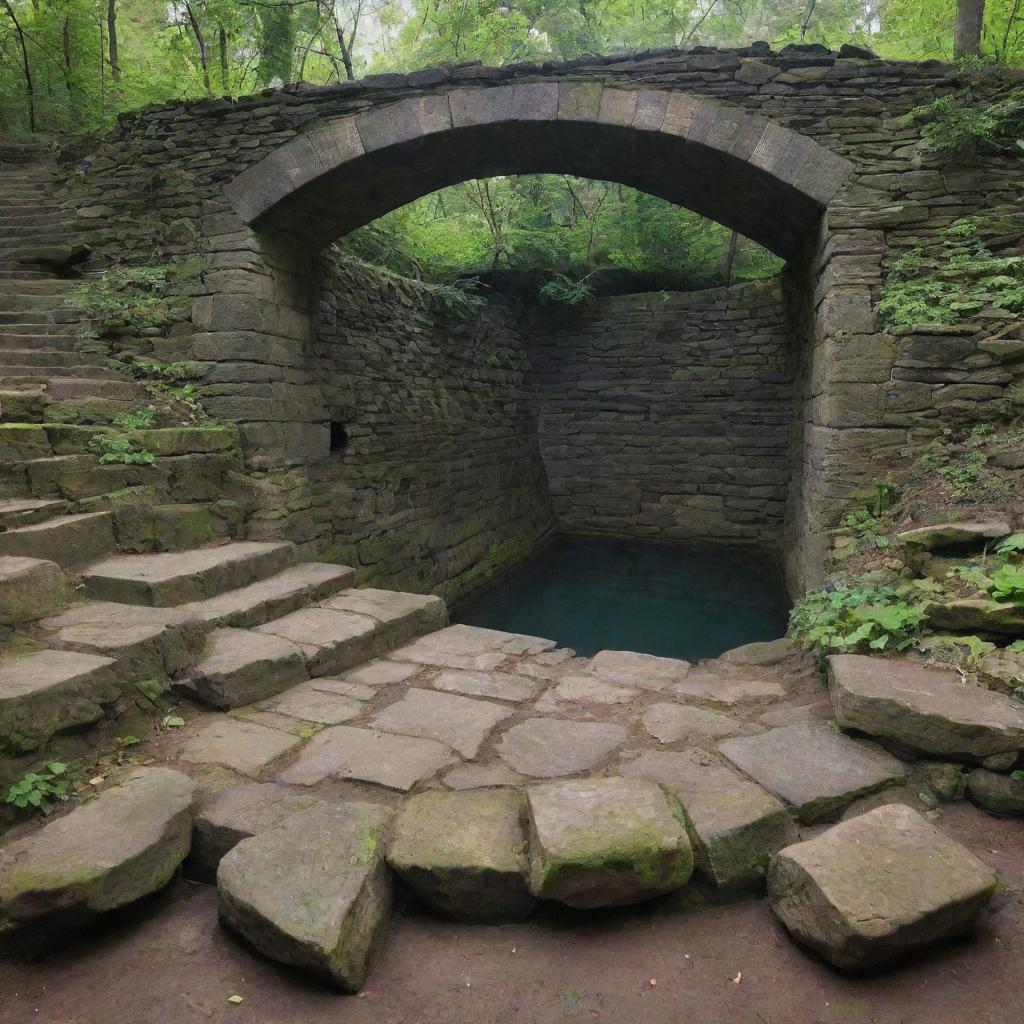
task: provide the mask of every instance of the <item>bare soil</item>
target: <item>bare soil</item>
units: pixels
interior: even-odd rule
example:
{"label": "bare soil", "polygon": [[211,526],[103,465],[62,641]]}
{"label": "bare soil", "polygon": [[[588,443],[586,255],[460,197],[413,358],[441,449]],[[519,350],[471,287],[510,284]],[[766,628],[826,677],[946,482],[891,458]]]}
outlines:
{"label": "bare soil", "polygon": [[[1001,872],[1003,884],[975,935],[934,949],[887,971],[861,976],[841,975],[795,946],[761,900],[700,908],[679,897],[617,913],[586,914],[549,911],[527,923],[503,926],[468,926],[439,921],[408,903],[397,916],[387,948],[360,996],[343,995],[252,953],[217,926],[215,889],[176,880],[164,893],[35,964],[0,964],[0,1023],[5,1024],[221,1024],[562,1024],[585,1021],[638,1024],[1015,1024],[1024,1017],[1024,823],[993,819],[962,802],[947,806],[937,823]],[[227,1002],[234,993],[244,998],[238,1006]]]}

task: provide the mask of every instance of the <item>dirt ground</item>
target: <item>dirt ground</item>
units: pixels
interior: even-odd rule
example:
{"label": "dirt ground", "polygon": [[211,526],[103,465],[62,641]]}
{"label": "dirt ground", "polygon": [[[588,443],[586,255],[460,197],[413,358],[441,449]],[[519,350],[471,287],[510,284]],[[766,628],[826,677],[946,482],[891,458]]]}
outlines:
{"label": "dirt ground", "polygon": [[[594,1020],[612,1024],[1016,1024],[1024,1018],[1024,824],[991,819],[963,802],[947,807],[939,824],[1000,871],[1004,883],[975,936],[946,945],[885,972],[863,977],[840,975],[794,946],[761,900],[695,910],[678,897],[655,905],[599,915],[549,912],[519,926],[463,926],[439,921],[409,905],[397,915],[387,949],[360,996],[343,996],[248,951],[217,926],[214,888],[177,881],[160,896],[39,963],[0,965],[0,1023],[5,1024],[221,1024],[563,1024]],[[244,997],[238,1006],[226,1001],[234,994]]]}

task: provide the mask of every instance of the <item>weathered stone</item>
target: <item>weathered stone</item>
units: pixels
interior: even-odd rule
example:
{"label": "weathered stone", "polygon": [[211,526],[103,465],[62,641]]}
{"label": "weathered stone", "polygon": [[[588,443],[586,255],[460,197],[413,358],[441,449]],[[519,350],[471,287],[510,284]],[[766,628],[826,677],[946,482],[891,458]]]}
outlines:
{"label": "weathered stone", "polygon": [[1013,699],[977,686],[965,685],[955,672],[932,668],[906,659],[887,659],[857,655],[839,655],[828,658],[830,693],[837,721],[841,726],[895,742],[911,750],[968,760],[980,760],[993,754],[1024,750],[1024,705]]}
{"label": "weathered stone", "polygon": [[436,689],[472,696],[485,697],[518,703],[532,699],[537,696],[542,684],[531,678],[504,672],[470,672],[454,670],[441,671],[429,684]]}
{"label": "weathered stone", "polygon": [[115,662],[109,658],[67,651],[42,650],[22,656],[0,658],[0,750],[18,754],[36,749],[55,734],[80,728],[103,718],[104,706],[114,703],[119,694],[114,671]]}
{"label": "weathered stone", "polygon": [[550,778],[582,772],[600,764],[627,738],[626,730],[620,726],[610,724],[577,722],[559,719],[533,718],[512,727],[504,734],[498,748],[499,756],[516,771],[532,777]]}
{"label": "weathered stone", "polygon": [[377,784],[407,792],[418,782],[435,774],[441,769],[451,764],[456,757],[446,746],[433,740],[389,734],[370,729],[355,728],[342,725],[326,729],[311,738],[297,758],[278,775],[283,782],[301,785],[314,785],[329,777],[358,780]]}
{"label": "weathered stone", "polygon": [[369,616],[321,608],[305,608],[254,628],[253,632],[283,639],[301,649],[308,664],[310,674],[316,676],[341,672],[366,660],[375,652],[379,626],[377,622]]}
{"label": "weathered stone", "polygon": [[311,682],[290,689],[272,699],[262,703],[260,709],[318,724],[329,725],[336,725],[361,715],[365,710],[359,700],[338,693],[326,692]]}
{"label": "weathered stone", "polygon": [[981,544],[1007,536],[1011,533],[1010,524],[1004,520],[987,520],[985,521],[959,521],[935,524],[901,531],[896,535],[896,539],[904,544],[920,546],[931,549],[974,542]]}
{"label": "weathered stone", "polygon": [[66,595],[64,575],[59,566],[51,561],[24,557],[0,556],[0,626],[13,626],[34,621],[52,614],[64,604]]}
{"label": "weathered stone", "polygon": [[384,659],[378,659],[345,674],[346,681],[371,687],[381,687],[405,681],[418,673],[421,669],[416,665],[404,664]]}
{"label": "weathered stone", "polygon": [[411,687],[403,697],[380,712],[372,719],[371,725],[382,731],[436,740],[453,748],[467,758],[473,759],[489,735],[498,724],[513,713],[510,708],[490,702]]}
{"label": "weathered stone", "polygon": [[646,778],[662,784],[681,804],[695,854],[697,872],[718,888],[734,889],[762,885],[771,856],[791,841],[793,831],[791,822],[783,804],[756,785],[707,755],[693,751],[677,752],[643,752],[634,760],[621,764],[619,770],[623,776]]}
{"label": "weathered stone", "polygon": [[375,700],[379,695],[377,690],[372,687],[349,681],[348,679],[335,679],[319,677],[311,681],[310,685],[313,690],[323,693],[332,694],[363,702]]}
{"label": "weathered stone", "polygon": [[970,772],[967,779],[967,791],[971,800],[992,814],[1003,816],[1024,816],[1024,779],[1014,778],[1010,775],[999,773],[982,768],[977,768]]}
{"label": "weathered stone", "polygon": [[196,812],[191,848],[183,869],[189,877],[203,882],[214,883],[220,859],[240,841],[276,826],[298,811],[306,810],[318,802],[318,797],[294,793],[278,785],[267,783],[251,783],[223,789]]}
{"label": "weathered stone", "polygon": [[690,664],[685,661],[625,651],[609,651],[600,651],[589,662],[588,671],[609,682],[623,686],[649,690],[659,690],[685,679],[690,670]]}
{"label": "weathered stone", "polygon": [[684,680],[673,687],[673,692],[682,699],[695,698],[730,705],[752,701],[771,700],[786,696],[786,690],[779,682],[754,675],[755,669],[740,668],[727,670],[695,670]]}
{"label": "weathered stone", "polygon": [[530,885],[535,895],[585,909],[636,903],[674,890],[688,882],[693,870],[693,857],[688,838],[673,806],[657,784],[641,779],[610,778],[547,783],[527,789],[530,835]]}
{"label": "weathered stone", "polygon": [[996,885],[996,874],[962,846],[945,836],[909,807],[895,804],[875,809],[832,828],[814,839],[785,848],[773,858],[767,875],[770,905],[796,940],[808,946],[832,964],[843,969],[861,969],[887,962],[938,940],[967,932],[981,908],[990,900]]}
{"label": "weathered stone", "polygon": [[390,657],[396,660],[470,670],[490,670],[498,667],[511,655],[542,652],[555,647],[555,642],[542,639],[459,624],[428,634],[410,644],[391,652]]}
{"label": "weathered stone", "polygon": [[379,849],[389,814],[374,805],[353,803],[321,804],[287,817],[280,825],[240,842],[222,858],[217,874],[218,911],[221,922],[267,957],[314,974],[349,992],[360,989],[386,936],[392,902],[391,883]]}
{"label": "weathered stone", "polygon": [[800,820],[806,823],[835,820],[849,803],[862,796],[903,781],[906,774],[900,762],[873,744],[851,739],[824,724],[808,723],[773,729],[759,735],[723,740],[718,749],[731,761],[768,791],[793,807]]}
{"label": "weathered stone", "polygon": [[1017,636],[1024,634],[1024,605],[1011,602],[1002,603],[981,598],[964,598],[949,601],[928,603],[925,608],[928,625],[934,630],[970,633],[996,633]]}
{"label": "weathered stone", "polygon": [[661,703],[650,706],[640,721],[649,734],[663,743],[674,743],[682,741],[694,742],[701,738],[722,738],[747,732],[750,728],[741,721],[716,713],[691,706],[669,703]]}
{"label": "weathered stone", "polygon": [[998,649],[986,655],[979,660],[976,670],[978,680],[991,689],[1008,694],[1019,688],[1024,687],[1024,651],[1013,651],[1006,649]]}
{"label": "weathered stone", "polygon": [[506,790],[487,789],[456,793],[430,791],[411,797],[394,821],[387,846],[387,862],[429,906],[447,916],[466,921],[484,921],[522,918],[529,914],[536,902],[528,889],[527,837],[522,818],[522,796]]}
{"label": "weathered stone", "polygon": [[231,628],[220,628],[211,633],[203,657],[189,672],[187,676],[176,683],[176,688],[203,704],[223,710],[239,707],[271,696],[307,678],[306,667],[302,652],[296,644],[279,636]]}
{"label": "weathered stone", "polygon": [[584,704],[628,704],[639,694],[636,689],[605,682],[588,674],[566,675],[551,692],[552,696],[560,700]]}
{"label": "weathered stone", "polygon": [[490,765],[468,764],[459,766],[444,776],[443,781],[448,788],[458,791],[481,788],[501,786],[516,786],[529,783],[531,780],[500,763]]}
{"label": "weathered stone", "polygon": [[195,785],[187,776],[164,767],[137,768],[125,781],[102,792],[96,799],[47,824],[39,831],[0,848],[0,948],[1,952],[22,954],[88,922],[99,915],[127,905],[161,889],[169,881],[189,849]]}
{"label": "weathered stone", "polygon": [[320,607],[366,615],[380,623],[389,645],[403,642],[411,636],[444,628],[447,622],[447,611],[444,601],[440,597],[366,588],[350,590],[322,602]]}
{"label": "weathered stone", "polygon": [[798,651],[797,645],[788,637],[782,637],[772,641],[754,642],[727,651],[719,656],[719,660],[731,664],[749,666],[769,667],[777,664]]}
{"label": "weathered stone", "polygon": [[249,777],[257,777],[264,769],[300,744],[300,738],[285,732],[229,717],[222,717],[205,727],[188,741],[182,751],[183,759],[198,764],[222,765]]}

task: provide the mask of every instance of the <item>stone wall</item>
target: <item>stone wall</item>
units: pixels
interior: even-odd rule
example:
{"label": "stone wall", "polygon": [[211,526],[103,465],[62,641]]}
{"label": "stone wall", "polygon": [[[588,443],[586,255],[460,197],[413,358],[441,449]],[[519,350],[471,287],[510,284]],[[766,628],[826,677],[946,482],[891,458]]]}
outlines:
{"label": "stone wall", "polygon": [[518,332],[519,311],[496,304],[465,310],[444,301],[444,293],[345,262],[322,261],[319,330],[309,358],[338,447],[316,463],[313,507],[318,517],[317,532],[331,557],[357,568],[361,582],[461,598],[511,564],[536,552],[552,533],[553,518],[536,437],[534,412],[526,393],[527,356]]}
{"label": "stone wall", "polygon": [[800,346],[790,323],[781,279],[695,293],[657,293],[599,299],[580,307],[545,307],[528,336],[532,391],[538,405],[538,434],[559,527],[567,532],[683,542],[754,543],[777,548],[782,542],[788,486],[794,470],[793,429],[799,418],[793,375]]}

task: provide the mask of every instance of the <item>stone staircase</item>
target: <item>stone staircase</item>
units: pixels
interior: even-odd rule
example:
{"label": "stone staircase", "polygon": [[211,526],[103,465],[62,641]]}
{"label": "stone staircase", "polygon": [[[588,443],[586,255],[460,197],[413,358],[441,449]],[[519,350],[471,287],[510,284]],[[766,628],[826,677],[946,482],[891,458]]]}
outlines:
{"label": "stone staircase", "polygon": [[[42,147],[0,146],[0,788],[78,737],[76,751],[107,738],[121,715],[155,707],[166,690],[226,710],[273,695],[308,678],[352,667],[447,621],[443,602],[435,598],[351,588],[356,574],[346,566],[300,561],[292,543],[241,541],[247,497],[237,436],[232,428],[188,424],[128,430],[113,427],[114,416],[139,410],[148,398],[141,385],[106,367],[101,356],[75,351],[80,312],[73,303],[74,282],[32,260],[49,246],[66,247],[72,217],[50,198],[55,176]],[[148,464],[102,463],[92,441],[113,435],[154,456]]]}

